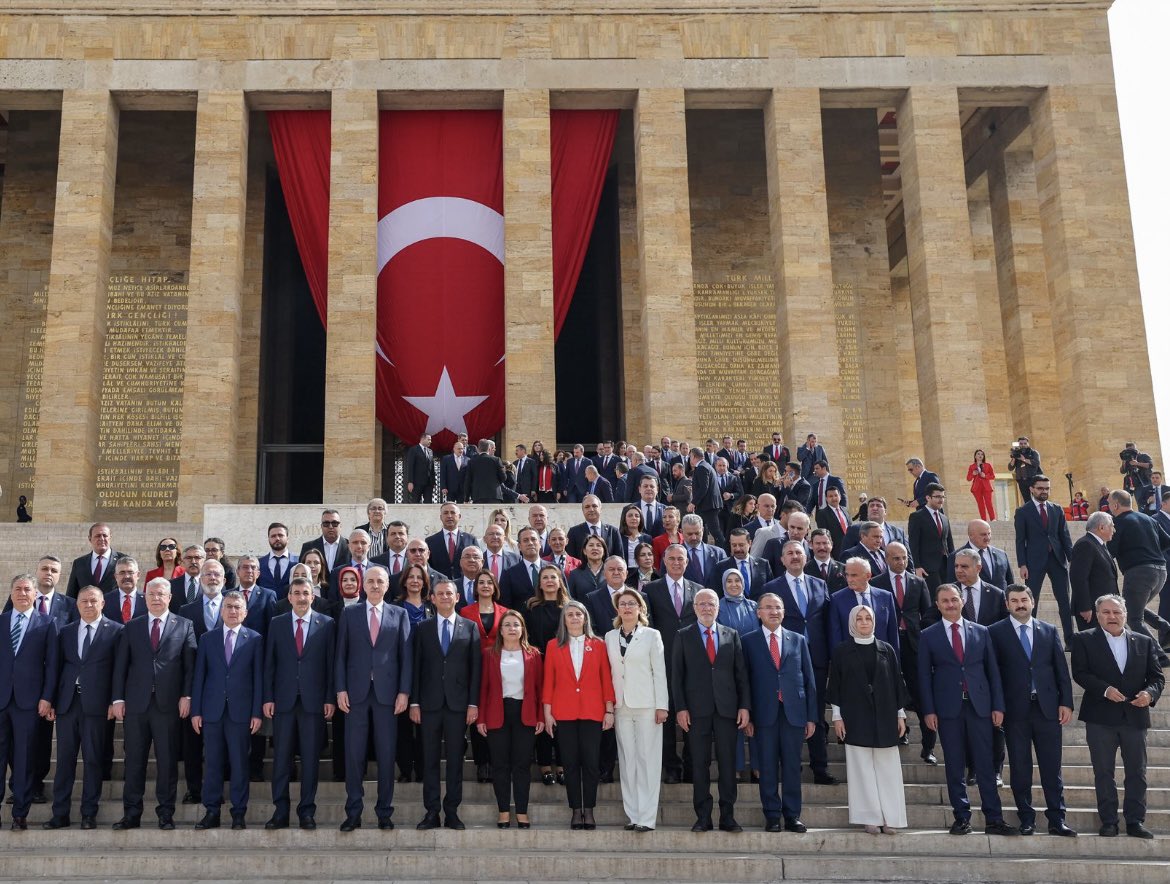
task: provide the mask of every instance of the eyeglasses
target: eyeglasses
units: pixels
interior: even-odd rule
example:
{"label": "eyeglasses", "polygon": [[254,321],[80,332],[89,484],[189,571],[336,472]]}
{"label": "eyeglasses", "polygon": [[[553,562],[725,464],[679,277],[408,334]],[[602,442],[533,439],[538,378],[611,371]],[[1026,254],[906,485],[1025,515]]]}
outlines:
{"label": "eyeglasses", "polygon": [[341,523],[337,520],[327,521],[323,520],[321,523],[321,527],[330,527],[334,528],[339,527]]}
{"label": "eyeglasses", "polygon": [[173,551],[177,549],[177,545],[173,544],[161,544],[157,547],[159,551]]}

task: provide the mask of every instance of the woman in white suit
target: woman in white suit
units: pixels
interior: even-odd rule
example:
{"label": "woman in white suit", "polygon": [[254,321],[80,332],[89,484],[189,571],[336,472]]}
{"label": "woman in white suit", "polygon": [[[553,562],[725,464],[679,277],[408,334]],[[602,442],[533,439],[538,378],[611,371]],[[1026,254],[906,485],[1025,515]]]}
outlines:
{"label": "woman in white suit", "polygon": [[628,819],[626,830],[645,832],[655,828],[659,799],[663,732],[662,725],[668,714],[667,674],[663,643],[659,632],[649,627],[645,599],[636,589],[628,588],[618,592],[614,599],[617,611],[613,628],[605,637],[615,695],[615,726],[620,768],[623,803]]}

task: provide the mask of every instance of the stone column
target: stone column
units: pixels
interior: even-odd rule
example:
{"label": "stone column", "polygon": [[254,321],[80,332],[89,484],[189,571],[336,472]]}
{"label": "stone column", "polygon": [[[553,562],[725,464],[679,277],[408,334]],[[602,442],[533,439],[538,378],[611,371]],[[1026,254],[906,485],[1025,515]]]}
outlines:
{"label": "stone column", "polygon": [[505,397],[506,417],[502,453],[506,460],[517,443],[528,445],[536,438],[551,446],[556,435],[556,400],[551,195],[551,144],[549,94],[547,90],[505,90],[503,108],[503,157],[505,245]]}
{"label": "stone column", "polygon": [[95,508],[96,467],[98,456],[98,429],[107,290],[109,273],[119,124],[119,112],[108,90],[69,90],[62,95],[60,144],[47,302],[43,376],[35,480],[35,503],[38,522],[72,522],[89,520]]}
{"label": "stone column", "polygon": [[[698,380],[695,356],[694,306],[684,89],[645,89],[639,91],[634,117],[639,265],[639,290],[645,362],[641,372],[647,438],[657,439],[663,435],[697,442],[698,424]],[[640,368],[626,365],[628,376],[636,376]]]}
{"label": "stone column", "polygon": [[991,445],[986,436],[989,426],[980,338],[969,330],[979,306],[975,276],[957,90],[949,87],[914,87],[907,91],[897,111],[909,277],[925,461],[949,488],[948,511],[962,519],[977,511],[964,483],[973,448]]}
{"label": "stone column", "polygon": [[203,419],[184,419],[180,442],[178,522],[202,522],[204,503],[237,503],[234,471],[224,468],[224,440],[235,440],[238,429],[237,392],[240,378],[239,357],[244,260],[248,149],[248,111],[243,91],[203,92],[198,95],[195,149],[183,413],[187,416],[203,414]]}
{"label": "stone column", "polygon": [[794,453],[810,431],[816,433],[827,450],[833,474],[842,474],[845,463],[844,423],[841,411],[840,379],[827,202],[820,93],[816,88],[774,89],[764,109],[764,121],[770,227],[774,275],[778,287],[777,338],[780,360],[780,412],[787,444]]}
{"label": "stone column", "polygon": [[1118,453],[1129,439],[1162,464],[1135,256],[1115,93],[1112,84],[1050,87],[1031,106],[1036,179],[1048,290],[1051,300],[1054,345],[1070,470],[1077,485],[1088,488],[1120,482]]}
{"label": "stone column", "polygon": [[1024,433],[1041,453],[1046,475],[1060,477],[1067,471],[1066,432],[1053,336],[1053,317],[1048,289],[1043,238],[1040,225],[1040,210],[1030,138],[1023,136],[989,164],[987,174],[1002,318],[1005,359],[1013,427],[1010,439]]}
{"label": "stone column", "polygon": [[378,108],[376,91],[343,89],[332,92],[329,218],[329,248],[323,497],[334,504],[367,501],[376,491],[375,410],[376,247],[378,180]]}

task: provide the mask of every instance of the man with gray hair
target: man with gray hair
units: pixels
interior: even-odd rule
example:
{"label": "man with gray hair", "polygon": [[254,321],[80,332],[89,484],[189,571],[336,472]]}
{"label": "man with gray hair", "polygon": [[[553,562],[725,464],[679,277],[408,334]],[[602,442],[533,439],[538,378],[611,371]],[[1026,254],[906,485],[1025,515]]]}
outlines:
{"label": "man with gray hair", "polygon": [[867,520],[860,523],[858,529],[858,544],[843,550],[841,558],[846,561],[851,558],[860,557],[868,560],[871,567],[871,573],[875,578],[880,576],[888,570],[883,545],[883,537],[882,528],[879,523]]}
{"label": "man with gray hair", "polygon": [[942,484],[940,479],[936,473],[926,469],[923,460],[917,457],[911,457],[906,462],[907,471],[914,477],[911,500],[898,499],[905,505],[913,510],[925,508],[927,496],[927,489],[930,484]]}
{"label": "man with gray hair", "polygon": [[[1109,496],[1109,507],[1115,523],[1115,535],[1108,545],[1124,577],[1122,592],[1127,608],[1127,626],[1132,632],[1149,634],[1163,647],[1170,646],[1170,624],[1148,610],[1147,606],[1166,582],[1167,574],[1164,551],[1170,549],[1170,535],[1148,515],[1133,509],[1131,494],[1122,490],[1113,490]],[[1151,623],[1157,630],[1157,636],[1152,635],[1144,623]]]}
{"label": "man with gray hair", "polygon": [[1078,632],[1097,627],[1094,605],[1095,600],[1105,595],[1119,595],[1117,566],[1107,546],[1114,535],[1115,528],[1113,516],[1104,510],[1091,513],[1086,523],[1086,532],[1073,546],[1069,564],[1069,577],[1071,592],[1071,601]]}
{"label": "man with gray hair", "polygon": [[200,575],[203,564],[207,557],[204,548],[196,543],[184,547],[182,559],[184,565],[185,573],[170,579],[171,597],[170,605],[173,612],[178,613],[184,605],[198,600],[200,593]]}

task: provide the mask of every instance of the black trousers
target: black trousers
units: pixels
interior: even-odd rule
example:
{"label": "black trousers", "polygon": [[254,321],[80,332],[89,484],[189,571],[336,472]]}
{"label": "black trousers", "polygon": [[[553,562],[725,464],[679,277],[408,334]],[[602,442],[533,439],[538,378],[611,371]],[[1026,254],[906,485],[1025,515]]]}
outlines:
{"label": "black trousers", "polygon": [[558,720],[556,727],[565,774],[568,803],[571,809],[595,808],[600,773],[599,768],[599,753],[602,731],[601,722],[582,719],[578,720]]}
{"label": "black trousers", "polygon": [[549,736],[545,731],[535,738],[535,753],[538,766],[551,768],[555,765],[560,765],[559,747],[555,737]]}
{"label": "black trousers", "polygon": [[126,714],[124,720],[125,772],[123,794],[124,815],[131,818],[137,818],[142,816],[148,756],[153,745],[156,762],[156,813],[160,819],[174,816],[178,775],[179,735],[181,726],[189,728],[189,722],[180,719],[177,709],[160,709],[153,696],[146,710],[139,714]]}
{"label": "black trousers", "polygon": [[424,766],[423,755],[423,746],[421,726],[410,721],[409,710],[398,715],[398,739],[396,763],[401,776],[410,779],[421,780]]}
{"label": "black trousers", "polygon": [[535,738],[535,728],[523,724],[521,716],[523,700],[505,698],[503,702],[504,708],[504,723],[502,727],[488,731],[487,738],[491,754],[493,784],[499,812],[508,812],[514,796],[516,813],[527,814],[531,780],[530,764]]}
{"label": "black trousers", "polygon": [[1102,824],[1118,824],[1119,805],[1115,776],[1117,750],[1120,748],[1123,766],[1125,795],[1123,811],[1125,823],[1143,823],[1146,815],[1147,767],[1146,730],[1130,726],[1110,726],[1086,722],[1086,739],[1093,769],[1098,812]]}
{"label": "black trousers", "polygon": [[488,740],[480,734],[476,728],[472,726],[469,734],[473,760],[476,766],[485,765],[490,764],[492,760]]}
{"label": "black trousers", "polygon": [[57,764],[53,787],[53,816],[69,817],[76,776],[76,765],[79,754],[83,761],[83,782],[81,802],[82,817],[97,815],[103,782],[102,772],[107,718],[103,715],[87,715],[81,710],[80,693],[76,693],[68,711],[57,718]]}
{"label": "black trousers", "polygon": [[813,735],[806,742],[808,748],[810,767],[815,774],[828,774],[827,727],[824,712],[824,699],[827,694],[827,687],[828,669],[814,667],[814,679],[817,693],[816,706],[818,712]]}
{"label": "black trousers", "polygon": [[[423,801],[426,814],[438,814],[441,806],[445,815],[455,814],[461,804],[463,787],[463,761],[467,716],[466,709],[458,711],[443,709],[435,712],[422,712],[421,721],[424,766],[423,771]],[[446,757],[446,793],[441,802],[441,778],[440,761]]]}
{"label": "black trousers", "polygon": [[[668,685],[669,714],[663,725],[662,768],[665,773],[680,775],[685,779],[691,777],[691,758],[689,750],[689,735],[677,728],[676,721],[677,711],[672,693]],[[683,745],[681,757],[678,748],[678,741],[681,733]]]}
{"label": "black trousers", "polygon": [[921,754],[932,754],[936,744],[937,737],[936,732],[926,727],[922,709],[920,694],[920,687],[917,676],[918,668],[918,656],[917,647],[911,647],[908,638],[908,632],[900,629],[899,633],[900,645],[900,660],[903,679],[914,706],[920,727],[921,739]]}
{"label": "black trousers", "polygon": [[203,738],[201,734],[195,733],[189,719],[180,721],[180,750],[184,766],[184,773],[187,790],[197,795],[201,795],[203,783]]}
{"label": "black trousers", "polygon": [[1062,729],[1058,721],[1046,718],[1037,702],[1032,701],[1027,716],[1005,718],[1003,728],[1006,735],[1008,751],[1011,763],[1010,783],[1021,825],[1034,825],[1036,815],[1031,800],[1033,777],[1032,758],[1034,749],[1046,806],[1046,818],[1051,827],[1065,822],[1065,807],[1061,769],[1062,757]]}
{"label": "black trousers", "polygon": [[52,763],[54,732],[54,723],[38,716],[36,722],[33,751],[32,785],[33,791],[38,793],[43,792],[44,782],[49,773]]}
{"label": "black trousers", "polygon": [[719,806],[721,819],[728,820],[733,819],[734,807],[737,796],[735,754],[738,733],[735,719],[715,715],[692,717],[689,735],[689,747],[692,759],[694,808],[698,820],[710,821],[713,801],[710,786],[710,760],[713,745],[718,771]]}
{"label": "black trousers", "polygon": [[723,510],[707,510],[699,513],[704,525],[704,535],[711,535],[711,542],[715,545],[721,548],[727,548],[727,542],[723,530],[720,518],[720,514]]}
{"label": "black trousers", "polygon": [[276,816],[288,818],[290,814],[290,783],[295,753],[298,745],[302,761],[300,783],[300,798],[297,808],[298,818],[314,817],[316,812],[316,795],[319,779],[320,751],[324,743],[325,723],[323,712],[306,710],[299,697],[293,708],[285,713],[277,712],[273,719],[273,740],[274,750],[272,788],[272,797]]}

